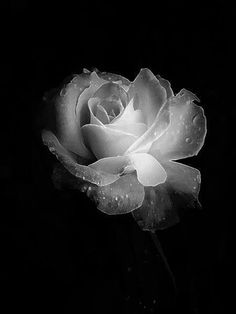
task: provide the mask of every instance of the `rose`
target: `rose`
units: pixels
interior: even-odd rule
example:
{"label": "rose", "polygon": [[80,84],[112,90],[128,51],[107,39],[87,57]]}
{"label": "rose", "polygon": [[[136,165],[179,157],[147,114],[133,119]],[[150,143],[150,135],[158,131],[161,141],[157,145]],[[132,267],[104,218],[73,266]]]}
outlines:
{"label": "rose", "polygon": [[[206,121],[202,107],[195,104],[194,100],[200,101],[195,95],[184,89],[175,96],[168,81],[156,76],[148,69],[142,69],[132,83],[119,75],[86,70],[81,74],[75,76],[60,92],[53,102],[56,122],[54,132],[48,129],[43,130],[42,137],[44,142],[74,178],[78,186],[97,202],[97,208],[108,214],[121,214],[132,212],[135,219],[144,230],[154,230],[158,228],[164,228],[179,220],[175,208],[177,201],[173,198],[180,195],[182,200],[193,201],[198,201],[198,196],[200,185],[200,173],[197,169],[175,162],[176,160],[197,155],[204,142],[206,131]],[[66,178],[65,173],[61,180]]]}

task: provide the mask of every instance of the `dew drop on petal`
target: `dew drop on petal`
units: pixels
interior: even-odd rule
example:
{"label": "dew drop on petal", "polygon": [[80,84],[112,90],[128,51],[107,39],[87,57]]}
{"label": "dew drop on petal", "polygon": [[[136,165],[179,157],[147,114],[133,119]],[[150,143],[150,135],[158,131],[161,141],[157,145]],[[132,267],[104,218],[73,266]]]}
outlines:
{"label": "dew drop on petal", "polygon": [[195,115],[192,120],[193,124],[193,125],[197,125],[197,123],[198,125],[199,115]]}
{"label": "dew drop on petal", "polygon": [[68,89],[66,87],[64,88],[60,91],[60,96],[62,96],[62,97],[66,95],[68,91]]}
{"label": "dew drop on petal", "polygon": [[197,179],[198,183],[201,183],[201,179],[200,175],[197,175]]}
{"label": "dew drop on petal", "polygon": [[190,141],[192,140],[188,137],[184,140],[188,143],[192,142]]}

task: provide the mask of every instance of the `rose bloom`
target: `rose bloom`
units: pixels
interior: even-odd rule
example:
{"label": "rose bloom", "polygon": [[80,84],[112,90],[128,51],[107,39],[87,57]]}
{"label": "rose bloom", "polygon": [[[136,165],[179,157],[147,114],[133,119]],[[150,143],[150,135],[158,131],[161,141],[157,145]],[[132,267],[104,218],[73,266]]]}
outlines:
{"label": "rose bloom", "polygon": [[96,71],[91,72],[86,70],[81,74],[74,77],[51,101],[53,110],[54,128],[48,127],[42,131],[43,142],[58,159],[66,170],[60,177],[60,181],[66,180],[66,175],[70,173],[75,178],[73,185],[83,191],[96,202],[98,209],[107,214],[122,214],[131,212],[142,229],[152,231],[165,228],[178,222],[178,207],[191,206],[198,203],[198,195],[200,187],[200,172],[196,169],[175,161],[181,159],[197,155],[203,145],[206,133],[206,120],[202,107],[195,104],[193,100],[200,101],[194,94],[184,89],[175,95],[172,90],[169,82],[159,76],[155,76],[149,69],[141,69],[133,83],[119,75]]}

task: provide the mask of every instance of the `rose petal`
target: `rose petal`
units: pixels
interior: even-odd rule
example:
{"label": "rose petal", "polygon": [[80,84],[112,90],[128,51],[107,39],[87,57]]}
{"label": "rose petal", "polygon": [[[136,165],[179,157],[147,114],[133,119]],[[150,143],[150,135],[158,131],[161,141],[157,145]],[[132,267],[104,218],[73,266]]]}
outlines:
{"label": "rose petal", "polygon": [[134,218],[140,227],[144,231],[149,231],[154,232],[157,230],[162,230],[172,226],[179,222],[179,218],[176,208],[175,210],[175,205],[172,201],[169,191],[166,186],[166,183],[151,187],[145,187],[145,197],[142,206],[133,211],[132,214]]}
{"label": "rose petal", "polygon": [[159,75],[156,76],[162,87],[164,87],[166,91],[167,97],[168,100],[169,98],[174,96],[173,89],[172,91],[171,85],[169,81],[163,78]]}
{"label": "rose petal", "polygon": [[138,154],[133,154],[129,155],[130,160],[132,165],[137,172],[137,177],[140,183],[145,186],[155,186],[164,182],[165,182],[166,178],[166,173],[164,169],[158,161],[152,156],[148,154],[144,153],[136,153]]}
{"label": "rose petal", "polygon": [[195,198],[197,198],[200,189],[201,177],[200,171],[197,169],[183,164],[172,161],[165,161],[161,162],[161,163],[165,170],[167,174],[167,182],[170,186],[171,184],[172,189],[179,193],[183,193],[192,195]]}
{"label": "rose petal", "polygon": [[110,121],[109,114],[108,116],[107,112],[103,106],[99,105],[97,105],[97,109],[96,116],[99,120],[100,121],[104,124],[108,124]]}
{"label": "rose petal", "polygon": [[143,114],[141,110],[134,110],[133,101],[133,99],[131,99],[129,103],[125,108],[112,122],[112,124],[115,124],[120,126],[121,127],[122,127],[128,124],[139,123],[144,123],[144,118]]}
{"label": "rose petal", "polygon": [[130,81],[122,76],[121,75],[105,72],[98,72],[98,75],[104,79],[106,80],[114,83],[121,82],[120,84],[123,88],[127,88],[130,84]]}
{"label": "rose petal", "polygon": [[123,125],[121,125],[114,123],[113,125],[112,123],[108,125],[105,127],[115,130],[119,130],[132,135],[139,137],[144,133],[146,132],[147,128],[147,126],[143,123],[135,123]]}
{"label": "rose petal", "polygon": [[101,186],[107,185],[112,183],[119,179],[119,176],[101,171],[98,172],[90,167],[84,165],[78,164],[72,156],[60,143],[54,134],[50,131],[44,130],[42,133],[42,137],[44,144],[48,146],[49,150],[54,154],[55,154],[57,158],[70,173],[76,177],[94,184]]}
{"label": "rose petal", "polygon": [[100,78],[96,73],[97,72],[92,72],[90,75],[90,83],[89,87],[82,92],[78,99],[76,106],[76,112],[77,120],[81,122],[80,123],[81,126],[87,123],[88,122],[84,121],[83,117],[81,114],[81,110],[83,111],[88,110],[87,104],[89,99],[94,96],[95,91],[101,87],[102,85],[107,84],[107,81]]}
{"label": "rose petal", "polygon": [[149,150],[153,142],[157,139],[165,132],[168,127],[170,122],[169,105],[169,101],[166,102],[166,103],[161,109],[156,117],[153,124],[142,136],[137,139],[137,141],[132,144],[125,153],[125,155],[132,153],[137,152],[147,153]]}
{"label": "rose petal", "polygon": [[82,139],[80,129],[80,123],[75,113],[76,104],[79,96],[85,88],[89,86],[89,80],[83,76],[76,76],[61,92],[55,104],[56,108],[56,112],[57,128],[58,136],[61,142],[66,148],[75,153],[85,158],[91,158],[91,154],[85,146]]}
{"label": "rose petal", "polygon": [[122,106],[121,100],[104,100],[100,102],[100,104],[104,109],[107,113],[109,117],[109,115],[113,116],[113,118],[121,113],[124,109],[123,104]]}
{"label": "rose petal", "polygon": [[154,231],[158,229],[165,229],[179,222],[179,216],[178,214],[181,209],[200,207],[200,203],[198,201],[198,195],[200,187],[200,173],[197,169],[175,162],[166,162],[162,164],[167,174],[166,182],[155,187],[145,187],[145,198],[141,207],[132,212],[133,216],[141,228],[143,230]]}
{"label": "rose petal", "polygon": [[110,82],[103,85],[99,88],[98,88],[94,94],[94,97],[96,97],[100,98],[101,102],[103,100],[111,101],[115,100],[117,101],[120,99],[123,106],[124,107],[126,106],[127,102],[128,96],[124,89],[119,85],[114,83],[113,83]]}
{"label": "rose petal", "polygon": [[107,214],[112,215],[123,214],[128,213],[141,206],[144,198],[144,188],[138,181],[134,172],[121,177],[115,182],[109,185],[102,187],[91,186],[87,188],[87,195],[93,199],[97,204],[98,209],[103,212]]}
{"label": "rose petal", "polygon": [[103,158],[93,163],[88,165],[90,167],[94,169],[99,172],[100,171],[101,171],[113,174],[121,174],[129,162],[129,158],[126,156],[117,156],[115,157],[109,157]]}
{"label": "rose petal", "polygon": [[105,126],[91,125],[84,125],[81,129],[85,143],[93,152],[98,159],[106,157],[111,157],[115,156],[122,155],[133,142],[136,141],[137,137],[120,131],[114,130]]}
{"label": "rose petal", "polygon": [[128,91],[129,99],[135,98],[134,103],[135,109],[141,109],[144,115],[146,124],[150,126],[155,119],[160,109],[166,100],[166,92],[164,88],[163,88],[158,80],[149,69],[142,69],[134,81],[131,85]]}
{"label": "rose petal", "polygon": [[195,155],[197,155],[203,145],[206,134],[206,120],[203,108],[193,103],[194,95],[186,90],[182,90],[171,102],[170,110],[171,116],[171,120],[170,125],[165,133],[155,141],[150,149],[149,153],[156,157],[171,160],[175,160],[189,157]]}
{"label": "rose petal", "polygon": [[[90,124],[101,125],[103,125],[103,122],[96,116],[97,106],[99,104],[100,100],[99,98],[90,98],[88,101],[88,106],[90,113]],[[106,118],[105,114],[101,115],[102,120]]]}

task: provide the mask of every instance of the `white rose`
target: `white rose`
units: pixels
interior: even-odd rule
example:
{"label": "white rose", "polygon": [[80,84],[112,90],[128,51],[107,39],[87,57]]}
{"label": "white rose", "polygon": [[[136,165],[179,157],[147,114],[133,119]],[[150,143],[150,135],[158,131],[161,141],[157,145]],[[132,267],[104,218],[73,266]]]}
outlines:
{"label": "white rose", "polygon": [[53,133],[50,129],[43,130],[42,137],[44,142],[57,157],[64,167],[81,182],[82,190],[86,190],[89,196],[95,198],[99,209],[108,214],[120,214],[127,213],[132,211],[135,218],[144,230],[152,230],[170,225],[177,221],[167,217],[178,217],[172,214],[174,205],[170,196],[170,191],[180,194],[187,195],[192,199],[197,200],[200,186],[200,173],[197,169],[175,162],[175,160],[186,158],[197,154],[203,145],[206,133],[206,121],[202,107],[196,105],[193,101],[198,100],[196,96],[186,90],[182,90],[175,96],[168,81],[156,76],[148,69],[142,69],[132,84],[126,79],[118,75],[87,71],[74,77],[72,81],[63,88],[54,103],[55,107],[56,128]]}

